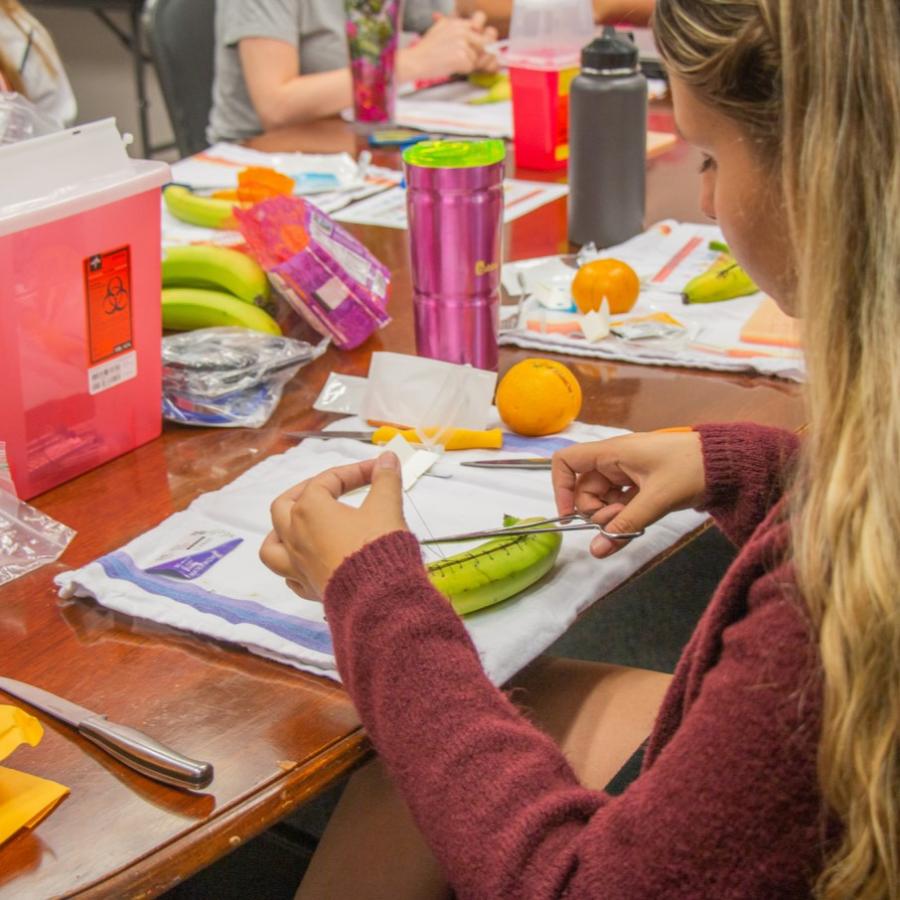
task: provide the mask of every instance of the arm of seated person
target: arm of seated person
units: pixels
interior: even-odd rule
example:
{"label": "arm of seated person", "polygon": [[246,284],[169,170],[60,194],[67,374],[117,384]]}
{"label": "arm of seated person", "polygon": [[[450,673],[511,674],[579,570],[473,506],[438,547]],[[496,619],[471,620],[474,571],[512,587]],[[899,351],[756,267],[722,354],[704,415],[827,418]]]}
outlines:
{"label": "arm of seated person", "polygon": [[239,55],[250,98],[265,130],[336,115],[352,102],[351,78],[349,69],[343,68],[325,72],[301,75],[299,52],[294,44],[269,38],[244,38],[238,44]]}
{"label": "arm of seated person", "polygon": [[[304,75],[300,73],[300,55],[295,45],[272,38],[253,37],[240,40],[238,47],[241,64],[250,97],[263,128],[267,130],[336,115],[352,103],[352,79],[348,68]],[[416,45],[399,51],[397,55],[397,79],[401,82],[447,77],[456,73],[466,74],[478,68],[491,68],[495,61],[484,53],[484,47],[497,36],[485,26],[483,16],[469,20],[441,16]]]}

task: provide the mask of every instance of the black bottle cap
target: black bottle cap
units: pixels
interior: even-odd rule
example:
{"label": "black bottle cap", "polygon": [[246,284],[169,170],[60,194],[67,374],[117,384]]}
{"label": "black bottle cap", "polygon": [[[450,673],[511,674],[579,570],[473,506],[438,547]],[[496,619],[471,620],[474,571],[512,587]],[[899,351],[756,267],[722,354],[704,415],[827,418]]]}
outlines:
{"label": "black bottle cap", "polygon": [[582,68],[589,71],[606,72],[637,71],[639,65],[639,51],[635,44],[626,38],[618,35],[614,27],[606,26],[601,36],[596,38],[589,44],[583,48],[581,56]]}

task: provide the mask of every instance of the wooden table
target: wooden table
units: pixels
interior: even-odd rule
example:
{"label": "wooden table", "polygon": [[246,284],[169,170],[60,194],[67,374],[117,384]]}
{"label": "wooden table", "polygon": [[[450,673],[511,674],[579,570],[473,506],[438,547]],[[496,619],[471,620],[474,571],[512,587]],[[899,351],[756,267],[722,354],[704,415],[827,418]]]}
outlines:
{"label": "wooden table", "polygon": [[[40,747],[18,749],[8,761],[17,768],[64,782],[72,793],[33,833],[23,832],[0,849],[0,898],[32,898],[74,893],[92,897],[146,897],[156,895],[256,835],[355,766],[370,752],[353,708],[339,686],[229,647],[127,618],[82,601],[61,603],[50,580],[57,573],[82,565],[128,541],[189,504],[198,494],[219,488],[268,455],[287,449],[281,430],[320,427],[330,418],[310,409],[330,369],[364,375],[372,350],[414,350],[410,283],[405,232],[365,226],[355,231],[393,271],[392,324],[355,353],[330,352],[295,378],[273,420],[262,430],[197,429],[167,426],[161,438],[35,499],[35,506],[79,531],[62,560],[0,588],[0,654],[3,674],[31,682],[142,730],[189,755],[214,762],[217,776],[207,794],[193,795],[152,782],[126,769],[63,726],[40,714],[47,730]],[[585,393],[583,420],[639,430],[709,420],[749,419],[793,429],[802,425],[798,386],[769,379],[571,359]],[[682,145],[649,163],[648,222],[667,216],[697,221],[697,156]],[[510,259],[567,251],[565,202],[558,200],[506,227],[505,254]],[[356,149],[356,139],[341,122],[266,135],[253,143],[261,149]],[[503,349],[501,370],[528,353]],[[667,123],[664,112],[653,124],[658,130]]]}

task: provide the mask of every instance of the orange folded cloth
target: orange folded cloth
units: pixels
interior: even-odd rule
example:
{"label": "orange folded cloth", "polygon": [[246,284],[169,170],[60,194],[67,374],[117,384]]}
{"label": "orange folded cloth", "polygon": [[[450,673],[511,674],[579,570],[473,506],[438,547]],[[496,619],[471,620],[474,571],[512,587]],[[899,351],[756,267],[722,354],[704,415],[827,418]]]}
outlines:
{"label": "orange folded cloth", "polygon": [[[7,840],[23,828],[33,828],[52,811],[69,791],[67,787],[46,779],[5,767],[0,766],[0,843]],[[43,735],[43,728],[37,719],[14,706],[0,705],[0,759],[4,759],[23,742],[36,747]]]}
{"label": "orange folded cloth", "polygon": [[744,325],[740,333],[740,340],[746,342],[793,348],[801,347],[799,321],[788,316],[782,312],[772,298],[766,297],[760,304]]}

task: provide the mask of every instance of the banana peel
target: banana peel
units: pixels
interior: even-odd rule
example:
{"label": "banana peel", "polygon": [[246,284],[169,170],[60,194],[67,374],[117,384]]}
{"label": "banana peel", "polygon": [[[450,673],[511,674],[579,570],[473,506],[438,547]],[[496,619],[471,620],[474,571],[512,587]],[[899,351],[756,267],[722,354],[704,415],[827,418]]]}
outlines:
{"label": "banana peel", "polygon": [[282,335],[281,328],[270,315],[258,307],[223,291],[188,287],[175,287],[161,290],[162,326],[167,330],[180,331],[219,326],[241,327],[274,335]]}
{"label": "banana peel", "polygon": [[693,304],[719,302],[756,293],[759,289],[747,273],[736,261],[725,244],[718,241],[711,241],[708,248],[719,252],[719,256],[707,270],[689,281],[685,286],[682,293],[682,303]]}
{"label": "banana peel", "polygon": [[228,200],[197,194],[184,185],[170,184],[163,189],[163,197],[167,210],[172,216],[185,223],[212,229],[232,230],[237,227],[233,212],[235,206],[240,205]]}
{"label": "banana peel", "polygon": [[474,81],[472,75],[469,82],[481,87],[487,88],[487,93],[471,98],[466,102],[470,105],[484,105],[511,100],[511,83],[508,75],[489,75],[483,82]]}
{"label": "banana peel", "polygon": [[[436,589],[447,597],[456,612],[462,616],[501,602],[523,591],[539,580],[553,568],[561,547],[562,535],[558,532],[548,531],[538,534],[500,536],[467,551],[430,563],[426,567],[429,579]],[[531,524],[544,520],[537,518],[519,520],[510,516],[504,516],[504,527]]]}
{"label": "banana peel", "polygon": [[193,245],[167,248],[164,253],[162,261],[162,284],[164,288],[190,287],[225,291],[248,303],[264,304],[270,296],[270,287],[265,272],[259,264],[247,254],[230,248],[211,245]]}

